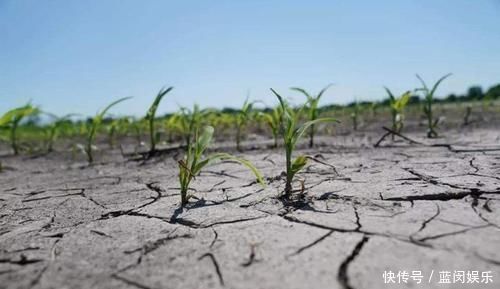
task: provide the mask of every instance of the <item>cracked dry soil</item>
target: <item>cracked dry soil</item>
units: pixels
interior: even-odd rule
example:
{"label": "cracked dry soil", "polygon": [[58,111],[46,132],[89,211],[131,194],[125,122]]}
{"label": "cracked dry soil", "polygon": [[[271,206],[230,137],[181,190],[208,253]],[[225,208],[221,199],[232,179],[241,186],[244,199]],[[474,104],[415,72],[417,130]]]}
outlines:
{"label": "cracked dry soil", "polygon": [[[7,157],[2,161],[9,169],[0,175],[0,288],[360,288],[500,288],[500,155],[499,132],[485,129],[466,132],[449,132],[445,138],[433,140],[431,145],[411,145],[406,142],[384,143],[379,148],[372,148],[378,135],[362,134],[318,139],[322,144],[313,150],[299,150],[336,167],[337,176],[329,166],[313,163],[297,177],[304,182],[305,190],[292,201],[284,202],[276,197],[283,188],[282,171],[284,160],[280,150],[261,149],[244,152],[243,156],[255,163],[267,177],[268,185],[264,188],[257,185],[246,170],[233,163],[216,164],[202,173],[193,184],[195,198],[186,209],[179,209],[179,195],[175,152],[144,162],[126,160],[117,151],[108,151],[101,158],[104,162],[91,166],[77,164],[57,154],[36,157]],[[388,270],[421,270],[426,278],[430,272],[461,270],[492,271],[494,283],[446,287],[435,279],[431,283],[386,285],[381,275]]]}

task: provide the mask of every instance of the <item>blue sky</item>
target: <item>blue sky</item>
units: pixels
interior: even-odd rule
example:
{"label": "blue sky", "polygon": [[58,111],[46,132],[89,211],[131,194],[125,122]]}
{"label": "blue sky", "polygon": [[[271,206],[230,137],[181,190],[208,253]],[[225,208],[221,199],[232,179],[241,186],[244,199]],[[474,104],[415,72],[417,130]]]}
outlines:
{"label": "blue sky", "polygon": [[398,93],[419,86],[414,73],[418,73],[430,82],[449,72],[455,73],[438,91],[441,96],[453,92],[463,93],[469,86],[479,84],[486,88],[500,82],[500,0],[477,0],[293,1],[254,0],[250,1],[167,1],[89,0],[85,1],[47,0],[0,0],[0,112],[31,100],[43,109],[60,115],[74,112],[90,115],[118,97],[131,96],[135,98],[113,109],[114,114],[142,116],[162,85],[176,87],[162,102],[159,112],[172,112],[180,105],[190,106],[196,102],[203,106],[220,107],[239,107],[247,95],[273,105],[275,100],[268,90],[270,86],[299,103],[303,98],[287,89],[291,86],[300,86],[315,92],[330,82],[335,84],[324,97],[323,103],[346,103],[356,99],[369,100],[385,98],[382,86],[386,85]]}

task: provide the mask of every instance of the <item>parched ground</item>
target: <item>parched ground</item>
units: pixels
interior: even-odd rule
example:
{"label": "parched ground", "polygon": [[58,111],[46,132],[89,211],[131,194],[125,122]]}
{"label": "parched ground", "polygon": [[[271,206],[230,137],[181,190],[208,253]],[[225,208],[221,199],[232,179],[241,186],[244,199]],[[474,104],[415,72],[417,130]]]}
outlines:
{"label": "parched ground", "polygon": [[[281,151],[264,149],[246,151],[242,155],[255,163],[267,177],[268,185],[262,189],[243,167],[228,162],[207,168],[193,184],[195,198],[186,209],[179,209],[176,152],[144,162],[125,160],[118,151],[107,152],[100,158],[103,162],[90,167],[55,154],[38,157],[9,157],[2,160],[7,169],[0,176],[0,288],[360,288],[500,288],[500,131],[484,129],[474,131],[448,132],[445,138],[429,141],[416,134],[408,135],[426,144],[384,141],[379,148],[372,147],[381,134],[361,134],[318,139],[320,145],[313,150],[299,150],[326,164],[312,163],[298,178],[294,201],[284,202],[278,197],[284,186],[281,176],[285,162]],[[450,271],[452,283],[455,271],[478,271],[480,284],[440,284],[440,271]],[[385,284],[384,274],[395,273],[395,284]],[[406,284],[396,275],[404,270],[411,275]],[[484,284],[482,274],[490,270],[493,283]],[[424,280],[418,283],[414,271],[421,271]]]}

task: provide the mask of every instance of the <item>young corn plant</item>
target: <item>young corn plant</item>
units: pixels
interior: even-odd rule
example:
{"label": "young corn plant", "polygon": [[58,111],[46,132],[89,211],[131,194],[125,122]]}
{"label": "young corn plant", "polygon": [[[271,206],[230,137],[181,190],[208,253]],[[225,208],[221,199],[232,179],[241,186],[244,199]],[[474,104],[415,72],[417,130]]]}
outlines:
{"label": "young corn plant", "polygon": [[191,181],[196,178],[200,172],[204,167],[219,161],[229,160],[238,162],[250,169],[257,179],[260,184],[264,186],[264,181],[259,170],[248,161],[226,153],[217,153],[204,157],[205,150],[207,149],[213,138],[214,128],[210,126],[205,126],[200,136],[197,132],[189,144],[187,148],[186,154],[183,159],[178,161],[179,169],[179,179],[181,191],[181,206],[184,207],[188,202],[191,196],[188,193]]}
{"label": "young corn plant", "polygon": [[240,145],[242,137],[242,133],[246,126],[249,120],[251,120],[253,116],[253,108],[254,102],[249,102],[248,98],[247,98],[244,103],[241,109],[238,113],[236,119],[236,147],[238,151],[241,151],[241,147]]}
{"label": "young corn plant", "polygon": [[[400,133],[404,125],[404,110],[408,103],[411,97],[411,91],[404,92],[400,97],[396,98],[390,90],[386,87],[384,87],[389,96],[390,102],[391,115],[392,125],[392,130],[398,133]],[[395,135],[392,135],[393,140]]]}
{"label": "young corn plant", "polygon": [[86,143],[84,150],[87,156],[87,161],[88,159],[89,164],[92,164],[94,160],[93,155],[93,143],[99,128],[102,123],[104,117],[108,110],[119,103],[129,99],[132,97],[126,97],[117,100],[108,105],[105,109],[100,112],[93,118],[92,119],[90,128],[88,131]]}
{"label": "young corn plant", "polygon": [[109,148],[114,149],[115,147],[117,138],[121,135],[125,135],[129,129],[130,125],[130,121],[131,122],[129,117],[120,117],[122,118],[117,118],[112,120],[110,124],[107,126],[108,138]]}
{"label": "young corn plant", "polygon": [[157,135],[155,129],[155,117],[157,109],[163,97],[174,88],[170,87],[166,89],[162,88],[158,93],[154,101],[148,111],[145,118],[148,122],[149,126],[150,142],[150,153],[154,153],[156,151]]}
{"label": "young corn plant", "polygon": [[434,119],[433,110],[434,94],[441,82],[450,76],[452,73],[442,76],[433,86],[430,90],[423,79],[417,74],[416,76],[421,83],[423,87],[416,90],[422,91],[424,94],[424,100],[423,111],[426,118],[428,127],[427,136],[429,138],[434,138],[439,136],[436,130],[439,122],[439,118]]}
{"label": "young corn plant", "polygon": [[211,111],[209,109],[205,109],[201,110],[198,105],[195,104],[192,110],[184,107],[181,108],[178,120],[182,129],[184,136],[186,147],[189,147],[191,144],[193,136],[200,130],[203,118],[208,115]]}
{"label": "young corn plant", "polygon": [[10,143],[15,155],[19,155],[19,149],[17,131],[19,125],[22,120],[27,117],[33,116],[39,113],[39,109],[35,107],[28,103],[27,105],[13,109],[7,112],[2,116],[0,118],[0,127],[7,127],[10,131]]}
{"label": "young corn plant", "polygon": [[281,106],[277,106],[271,111],[266,113],[262,113],[260,114],[261,116],[264,120],[266,124],[270,127],[274,142],[273,147],[276,148],[278,147],[279,131],[283,112]]}
{"label": "young corn plant", "polygon": [[182,136],[183,139],[184,138],[183,127],[181,122],[182,114],[178,112],[177,112],[165,119],[164,124],[165,129],[167,133],[168,137],[167,137],[169,142],[174,142],[177,137]]}
{"label": "young corn plant", "polygon": [[54,119],[54,120],[50,125],[48,130],[47,139],[47,152],[53,152],[53,146],[58,137],[60,129],[71,117],[77,115],[75,114],[68,114],[64,116],[60,117],[57,116],[51,113],[45,113],[48,115]]}
{"label": "young corn plant", "polygon": [[117,130],[118,132],[119,120],[119,119],[115,119],[107,126],[108,138],[108,142],[110,149],[115,149]]}
{"label": "young corn plant", "polygon": [[[299,92],[303,94],[307,97],[307,101],[306,110],[308,115],[309,121],[313,121],[317,119],[318,117],[318,110],[319,102],[322,96],[326,91],[328,88],[332,86],[332,84],[330,84],[325,87],[315,96],[314,96],[310,94],[305,90],[301,88],[297,87],[292,87],[291,89]],[[310,127],[309,132],[309,147],[313,147],[314,145],[315,126],[313,123]]]}
{"label": "young corn plant", "polygon": [[271,88],[271,90],[278,99],[280,103],[283,114],[282,115],[280,126],[280,130],[282,135],[285,148],[286,166],[286,179],[284,195],[285,198],[289,198],[293,192],[292,185],[294,177],[300,170],[304,168],[308,161],[308,157],[304,155],[301,155],[292,160],[292,156],[297,143],[308,129],[313,125],[326,122],[339,122],[333,118],[321,118],[305,122],[301,125],[298,124],[298,120],[299,116],[277,92]]}
{"label": "young corn plant", "polygon": [[129,126],[131,129],[135,138],[137,143],[136,148],[136,150],[143,145],[142,136],[143,127],[143,123],[142,119],[137,120],[137,119],[131,117],[128,121],[129,121]]}

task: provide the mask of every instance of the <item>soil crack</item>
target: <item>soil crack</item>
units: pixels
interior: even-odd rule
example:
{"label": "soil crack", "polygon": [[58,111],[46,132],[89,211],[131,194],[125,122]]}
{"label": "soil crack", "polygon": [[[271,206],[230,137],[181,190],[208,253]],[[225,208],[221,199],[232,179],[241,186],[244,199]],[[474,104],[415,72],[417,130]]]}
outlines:
{"label": "soil crack", "polygon": [[353,288],[349,281],[348,270],[349,265],[352,263],[359,254],[365,244],[369,241],[369,237],[365,236],[363,236],[362,240],[358,242],[351,253],[340,265],[337,277],[338,280],[341,284],[343,288],[348,289],[353,289]]}
{"label": "soil crack", "polygon": [[205,257],[209,257],[211,260],[215,268],[216,273],[218,277],[219,281],[222,286],[224,286],[224,282],[223,275],[222,275],[220,267],[215,257],[212,253],[208,252],[210,253],[206,253],[198,258],[198,260],[201,260],[205,258]]}

